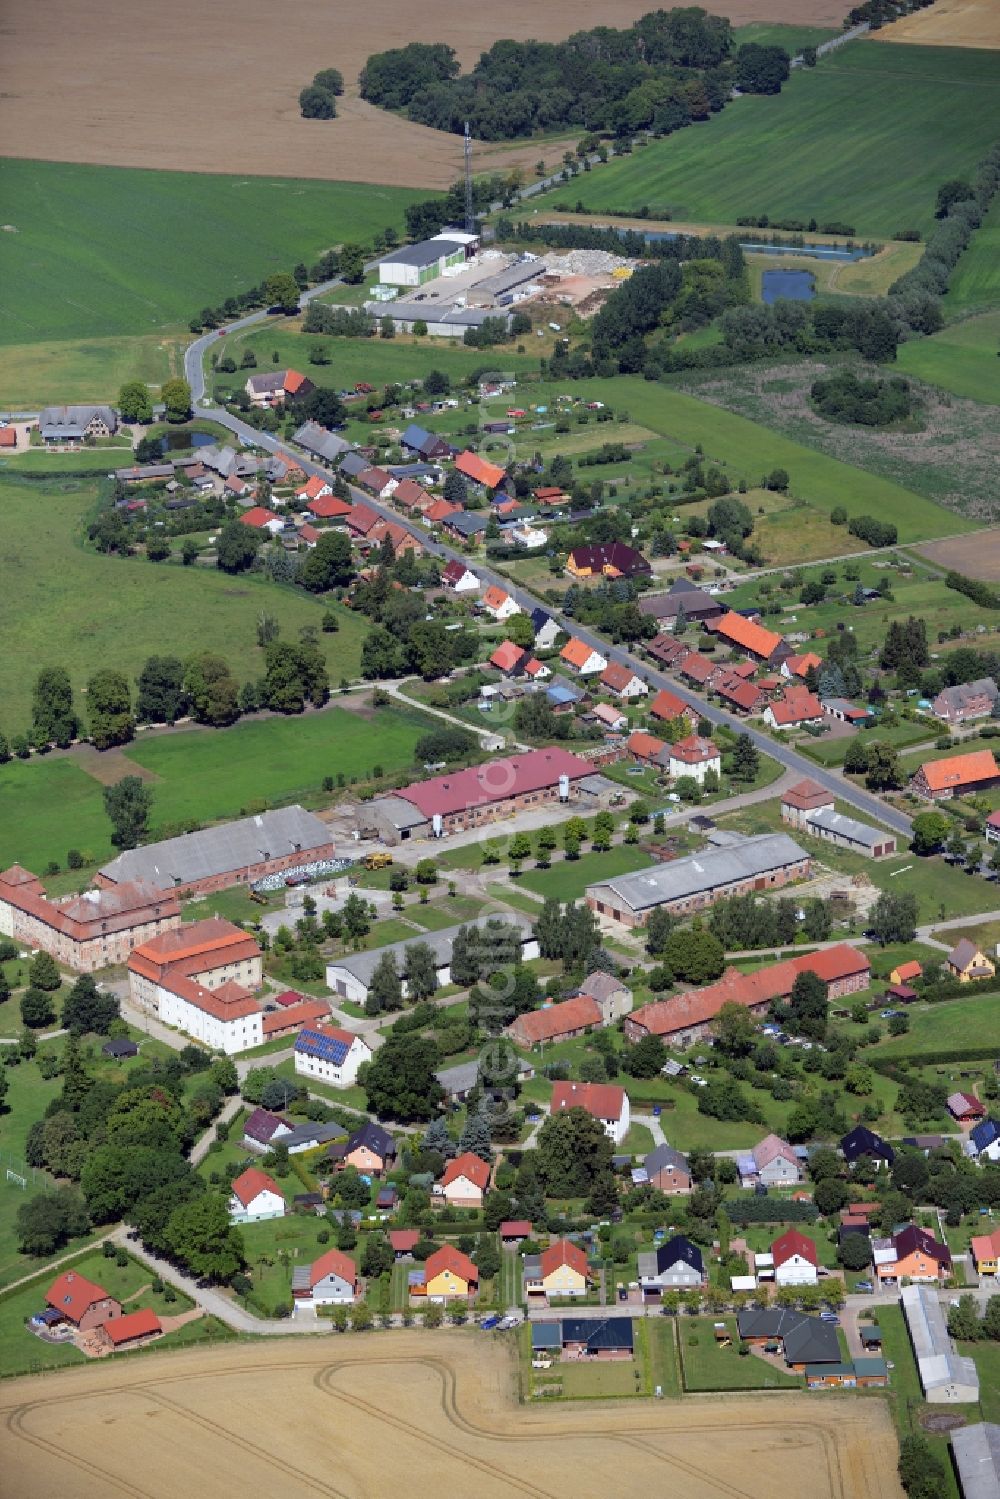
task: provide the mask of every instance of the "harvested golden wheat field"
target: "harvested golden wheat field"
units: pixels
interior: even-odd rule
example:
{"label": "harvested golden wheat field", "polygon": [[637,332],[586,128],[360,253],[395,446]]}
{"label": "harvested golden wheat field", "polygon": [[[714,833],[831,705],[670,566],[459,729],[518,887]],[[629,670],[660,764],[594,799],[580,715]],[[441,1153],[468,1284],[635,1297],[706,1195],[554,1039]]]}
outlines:
{"label": "harvested golden wheat field", "polygon": [[[74,0],[5,0],[0,55],[0,141],[3,154],[34,159],[209,172],[278,175],[437,188],[449,186],[461,173],[461,142],[456,138],[392,117],[363,103],[356,95],[357,73],[371,52],[417,40],[452,44],[467,66],[497,38],[558,40],[579,29],[602,23],[622,26],[653,6],[638,0],[625,8],[614,0],[553,0],[541,7],[533,0],[513,0],[501,9],[436,0],[424,5],[369,5],[356,12],[339,10],[328,0],[290,0],[278,7],[267,0],[177,0],[103,0],[98,10]],[[738,23],[756,19],[837,26],[845,10],[844,0],[729,0],[718,8]],[[300,119],[297,95],[320,67],[340,68],[349,87],[334,123]],[[477,172],[519,163],[529,167],[545,152],[537,144],[518,148],[495,146],[477,150]],[[548,154],[554,163],[561,153],[549,143]]]}
{"label": "harvested golden wheat field", "polygon": [[930,46],[987,49],[1000,49],[1000,4],[995,0],[936,0],[931,8],[915,12],[872,35],[874,40]]}
{"label": "harvested golden wheat field", "polygon": [[113,1494],[138,1499],[229,1499],[234,1492],[278,1499],[380,1499],[397,1491],[413,1499],[607,1499],[648,1499],[651,1494],[683,1495],[685,1499],[771,1499],[778,1481],[783,1499],[901,1499],[895,1469],[896,1441],[882,1401],[821,1396],[693,1398],[680,1402],[587,1403],[573,1408],[517,1409],[512,1402],[514,1366],[509,1352],[475,1332],[413,1333],[279,1342],[125,1359],[2,1386],[4,1488],[18,1499],[104,1499]]}

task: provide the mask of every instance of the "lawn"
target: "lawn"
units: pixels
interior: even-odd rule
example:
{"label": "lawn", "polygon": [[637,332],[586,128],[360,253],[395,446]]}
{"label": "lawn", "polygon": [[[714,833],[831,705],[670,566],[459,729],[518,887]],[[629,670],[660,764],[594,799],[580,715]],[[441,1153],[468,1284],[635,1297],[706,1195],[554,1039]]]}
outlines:
{"label": "lawn", "polygon": [[[256,620],[264,609],[278,620],[282,637],[295,640],[304,625],[318,626],[328,604],[298,589],[276,585],[257,575],[229,576],[214,569],[183,567],[179,561],[155,566],[142,559],[103,555],[84,549],[80,538],[98,497],[95,483],[77,478],[33,480],[0,472],[0,505],[3,515],[0,555],[6,582],[1,617],[5,650],[0,658],[0,721],[7,736],[28,728],[32,680],[40,665],[64,664],[77,694],[98,665],[118,668],[134,678],[148,655],[170,651],[182,656],[211,647],[223,654],[240,680],[260,676],[264,659],[256,643]],[[354,612],[338,606],[339,633],[318,635],[334,684],[357,675],[367,624]]]}
{"label": "lawn", "polygon": [[572,1360],[562,1359],[558,1365],[564,1399],[629,1398],[642,1393],[636,1378],[641,1369],[636,1359],[604,1360]]}
{"label": "lawn", "polygon": [[652,217],[667,209],[677,221],[732,223],[741,215],[757,214],[852,223],[859,235],[890,235],[902,228],[930,229],[933,221],[935,183],[967,174],[994,141],[1000,57],[996,52],[859,43],[846,46],[811,69],[797,70],[778,96],[741,98],[707,123],[682,130],[557,189],[545,202],[582,200],[588,210],[631,212],[649,204]]}
{"label": "lawn", "polygon": [[911,375],[942,387],[957,395],[992,404],[1000,404],[1000,362],[997,358],[997,350],[1000,345],[1000,312],[993,311],[946,327],[931,337],[915,339],[902,345],[898,353],[898,365],[901,375]]}
{"label": "lawn", "polygon": [[[124,775],[132,761],[153,774],[152,829],[190,818],[202,822],[244,815],[268,801],[290,801],[319,792],[324,777],[341,773],[348,779],[368,777],[374,768],[375,735],[365,718],[334,707],[301,719],[273,717],[237,725],[227,730],[195,730],[136,742],[120,760]],[[63,862],[70,847],[81,850],[89,864],[111,856],[110,827],[104,811],[101,785],[70,758],[11,762],[0,769],[0,863],[4,867],[15,861],[40,870],[51,859]],[[390,774],[411,764],[413,747],[426,727],[417,711],[389,707],[379,710],[377,749],[383,770]]]}
{"label": "lawn", "polygon": [[789,25],[778,23],[756,22],[734,28],[733,39],[735,48],[750,43],[781,46],[793,57],[807,46],[816,46],[838,35],[836,29],[802,25]]}
{"label": "lawn", "polygon": [[877,1057],[927,1056],[930,1060],[943,1051],[953,1051],[970,1046],[1000,1046],[1000,1001],[996,994],[979,994],[971,998],[945,1001],[934,1005],[916,1004],[905,1007],[910,1027],[906,1034],[881,1042],[877,1049]]}
{"label": "lawn", "polygon": [[0,318],[0,342],[18,345],[61,338],[76,340],[185,328],[193,313],[258,283],[272,272],[290,270],[300,259],[310,264],[321,251],[344,241],[364,241],[389,224],[402,229],[404,208],[427,193],[362,184],[140,170],[6,159],[0,167],[6,218],[17,226],[17,234],[4,236],[0,272],[4,290]]}
{"label": "lawn", "polygon": [[953,273],[943,304],[946,316],[952,317],[973,310],[996,309],[1000,303],[1000,201],[994,201]]}
{"label": "lawn", "polygon": [[68,341],[52,340],[0,344],[0,408],[35,410],[51,401],[55,393],[65,402],[115,402],[122,384],[133,378],[158,387],[166,379],[183,373],[183,338],[160,334],[134,336],[122,335],[115,337],[94,337]]}
{"label": "lawn", "polygon": [[582,899],[586,886],[622,874],[650,867],[652,860],[635,846],[619,845],[604,853],[588,853],[575,860],[560,859],[557,851],[556,860],[549,870],[532,868],[524,870],[518,882],[546,898],[553,898],[564,902]]}
{"label": "lawn", "polygon": [[[403,909],[406,920],[417,924],[429,932],[438,931],[476,918],[483,909],[482,902],[472,897],[445,895],[436,901],[427,905],[410,903]],[[413,934],[416,941],[420,934]]]}
{"label": "lawn", "polygon": [[[250,1303],[266,1315],[272,1314],[276,1306],[291,1303],[291,1273],[297,1264],[310,1263],[336,1242],[328,1221],[311,1214],[289,1214],[282,1218],[239,1226],[244,1242],[250,1276],[255,1284]],[[320,1233],[326,1234],[326,1244],[319,1240]],[[304,1190],[296,1178],[295,1190]],[[352,1255],[357,1259],[359,1251],[352,1251]]]}
{"label": "lawn", "polygon": [[[453,346],[440,340],[429,341],[399,336],[391,340],[326,337],[302,333],[300,322],[290,320],[261,328],[252,327],[233,334],[217,347],[221,358],[230,353],[238,364],[247,348],[255,350],[260,368],[271,368],[273,352],[279,353],[279,364],[288,363],[306,373],[315,384],[340,389],[362,381],[376,385],[422,379],[432,367],[460,383],[473,371],[486,367],[536,374],[539,362],[535,356],[519,355],[508,347],[491,353]],[[310,350],[320,344],[330,356],[330,364],[313,366],[309,360]],[[237,376],[219,377],[219,383],[235,388],[240,383]],[[465,415],[465,421],[474,420],[475,412]]]}
{"label": "lawn", "polygon": [[971,1355],[975,1361],[980,1381],[980,1413],[983,1420],[990,1423],[1000,1422],[1000,1343],[983,1341],[972,1344],[959,1344],[960,1352],[964,1355]]}
{"label": "lawn", "polygon": [[[742,1357],[738,1351],[739,1341],[735,1318],[683,1318],[677,1323],[684,1387],[687,1392],[762,1389],[803,1389],[801,1377],[773,1367],[770,1362],[752,1353]],[[732,1338],[732,1345],[726,1349],[715,1342],[714,1323],[718,1321],[725,1322]]]}

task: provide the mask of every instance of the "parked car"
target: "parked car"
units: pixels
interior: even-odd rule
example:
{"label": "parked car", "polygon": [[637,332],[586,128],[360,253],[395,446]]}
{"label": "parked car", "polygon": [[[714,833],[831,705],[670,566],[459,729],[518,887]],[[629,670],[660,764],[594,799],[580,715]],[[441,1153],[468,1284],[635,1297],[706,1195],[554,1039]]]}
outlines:
{"label": "parked car", "polygon": [[498,1327],[500,1323],[500,1316],[493,1314],[482,1319],[479,1325],[482,1330],[490,1330]]}

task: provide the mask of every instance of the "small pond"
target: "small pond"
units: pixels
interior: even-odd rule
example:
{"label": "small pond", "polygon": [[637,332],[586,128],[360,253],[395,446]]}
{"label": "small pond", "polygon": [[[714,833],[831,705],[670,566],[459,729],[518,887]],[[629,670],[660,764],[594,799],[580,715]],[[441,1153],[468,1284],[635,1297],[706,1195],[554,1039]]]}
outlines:
{"label": "small pond", "polygon": [[[848,262],[853,262],[875,255],[876,249],[870,246],[822,244],[788,245],[746,241],[739,244],[743,252],[776,255],[800,256]],[[648,242],[671,241],[678,238],[678,233],[669,231],[647,231],[642,235]],[[619,233],[623,235],[632,231],[620,228]]]}
{"label": "small pond", "polygon": [[202,431],[179,430],[166,433],[159,440],[159,449],[162,457],[171,452],[188,451],[192,449],[213,445],[216,440],[211,434]]}
{"label": "small pond", "polygon": [[765,304],[770,304],[779,299],[811,301],[815,294],[815,278],[811,272],[803,271],[769,270],[762,273],[762,299]]}

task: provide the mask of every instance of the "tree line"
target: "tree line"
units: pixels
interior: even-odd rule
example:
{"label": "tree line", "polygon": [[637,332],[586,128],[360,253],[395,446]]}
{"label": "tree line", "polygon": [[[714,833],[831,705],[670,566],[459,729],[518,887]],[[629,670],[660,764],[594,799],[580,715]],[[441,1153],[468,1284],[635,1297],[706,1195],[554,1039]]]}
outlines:
{"label": "tree line", "polygon": [[461,134],[467,121],[480,140],[509,139],[572,126],[628,137],[639,129],[665,135],[723,109],[734,87],[745,93],[776,94],[789,75],[789,56],[781,47],[749,43],[734,51],[730,21],[693,7],[647,13],[627,29],[600,27],[576,33],[560,43],[502,40],[483,53],[469,73],[462,74],[453,48],[443,44],[413,44],[370,55],[359,78],[361,97],[381,107],[404,112],[411,119],[434,128]]}

